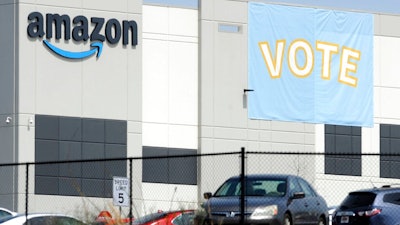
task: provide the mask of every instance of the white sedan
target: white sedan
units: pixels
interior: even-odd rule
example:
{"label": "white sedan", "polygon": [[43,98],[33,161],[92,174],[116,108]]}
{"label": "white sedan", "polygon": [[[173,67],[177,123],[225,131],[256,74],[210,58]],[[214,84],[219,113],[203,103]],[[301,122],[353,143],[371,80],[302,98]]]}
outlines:
{"label": "white sedan", "polygon": [[2,218],[8,216],[13,216],[17,214],[17,213],[5,208],[0,207],[0,218]]}
{"label": "white sedan", "polygon": [[85,223],[73,217],[66,215],[60,214],[38,213],[32,213],[27,215],[25,214],[19,214],[12,216],[0,218],[0,224],[3,225],[22,225],[26,224],[33,225],[86,225]]}

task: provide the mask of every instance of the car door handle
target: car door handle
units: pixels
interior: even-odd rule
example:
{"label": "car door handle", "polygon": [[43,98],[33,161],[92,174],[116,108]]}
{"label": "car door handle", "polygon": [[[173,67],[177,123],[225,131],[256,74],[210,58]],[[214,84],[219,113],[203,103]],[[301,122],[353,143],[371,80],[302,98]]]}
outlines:
{"label": "car door handle", "polygon": [[306,203],[303,205],[306,207],[308,207],[308,204]]}

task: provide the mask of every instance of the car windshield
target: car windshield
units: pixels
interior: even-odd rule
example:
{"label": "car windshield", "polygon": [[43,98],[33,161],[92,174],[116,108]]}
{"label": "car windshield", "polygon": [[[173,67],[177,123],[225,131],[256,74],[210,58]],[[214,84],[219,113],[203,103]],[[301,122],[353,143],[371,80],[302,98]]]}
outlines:
{"label": "car windshield", "polygon": [[17,216],[13,215],[7,215],[9,216],[5,216],[1,218],[0,219],[0,223],[2,223],[11,219]]}
{"label": "car windshield", "polygon": [[375,193],[369,192],[351,192],[353,193],[349,193],[349,194],[342,203],[340,207],[341,210],[351,209],[352,208],[367,207],[372,205],[375,199],[376,195]]}
{"label": "car windshield", "polygon": [[[286,180],[284,179],[271,178],[265,177],[259,178],[252,178],[246,179],[245,184],[245,189],[246,196],[274,196],[278,197],[280,196],[284,196],[286,192]],[[228,180],[218,189],[214,195],[216,197],[236,196],[240,196],[241,192],[241,184],[240,179],[236,178]]]}

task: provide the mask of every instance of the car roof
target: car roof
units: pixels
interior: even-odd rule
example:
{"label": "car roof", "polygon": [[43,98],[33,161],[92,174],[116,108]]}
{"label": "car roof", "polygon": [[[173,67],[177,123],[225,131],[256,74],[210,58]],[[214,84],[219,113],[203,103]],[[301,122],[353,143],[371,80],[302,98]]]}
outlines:
{"label": "car roof", "polygon": [[[297,177],[299,176],[287,174],[247,174],[246,173],[245,178],[249,179],[256,178],[267,178],[284,179]],[[238,175],[230,177],[230,179],[240,179],[240,175]]]}
{"label": "car roof", "polygon": [[379,193],[385,192],[386,193],[397,191],[400,191],[400,187],[383,186],[381,187],[376,187],[364,189],[362,189],[355,191],[349,192],[351,193],[364,192]]}
{"label": "car roof", "polygon": [[70,215],[68,215],[60,213],[28,213],[27,215],[24,213],[19,213],[10,217],[10,219],[19,217],[23,217],[27,216],[28,219],[37,217],[48,216],[65,217],[73,218],[77,219],[76,218]]}
{"label": "car roof", "polygon": [[27,217],[29,219],[37,217],[46,216],[58,216],[65,217],[74,218],[73,216],[65,215],[66,214],[54,213],[28,213],[27,215],[24,213],[19,213],[17,214],[5,217],[0,219],[0,223],[2,223],[6,221],[18,219],[17,218]]}
{"label": "car roof", "polygon": [[[73,217],[73,216],[68,215],[60,213],[28,213],[27,216],[30,217],[46,216],[58,216]],[[26,214],[24,213],[19,213],[15,216],[26,216]]]}
{"label": "car roof", "polygon": [[0,207],[0,210],[3,211],[7,212],[11,214],[16,215],[17,213],[6,208],[2,207]]}

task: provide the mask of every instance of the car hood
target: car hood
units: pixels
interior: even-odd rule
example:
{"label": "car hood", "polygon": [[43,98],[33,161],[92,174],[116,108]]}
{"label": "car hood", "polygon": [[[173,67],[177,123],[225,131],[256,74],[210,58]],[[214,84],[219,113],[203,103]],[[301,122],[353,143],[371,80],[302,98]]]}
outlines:
{"label": "car hood", "polygon": [[[204,205],[205,210],[210,210],[213,212],[227,212],[229,211],[240,212],[240,197],[213,197],[206,201]],[[282,205],[285,201],[283,197],[253,197],[249,196],[245,198],[246,205],[245,203],[246,209],[245,211],[254,211],[254,209],[260,206],[277,205]]]}

